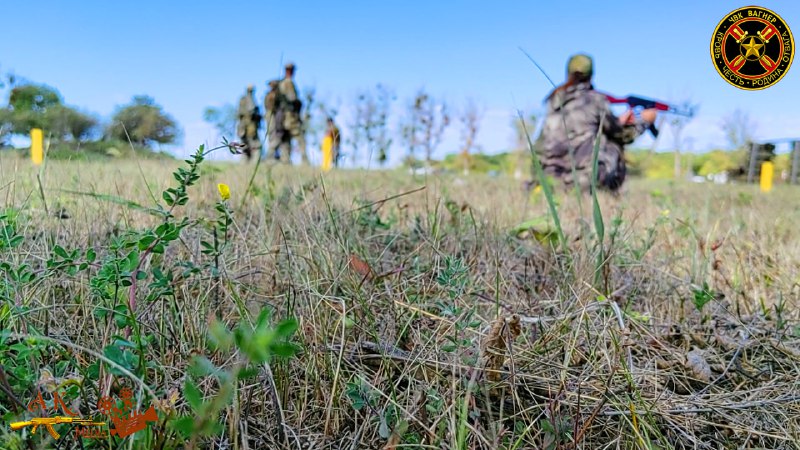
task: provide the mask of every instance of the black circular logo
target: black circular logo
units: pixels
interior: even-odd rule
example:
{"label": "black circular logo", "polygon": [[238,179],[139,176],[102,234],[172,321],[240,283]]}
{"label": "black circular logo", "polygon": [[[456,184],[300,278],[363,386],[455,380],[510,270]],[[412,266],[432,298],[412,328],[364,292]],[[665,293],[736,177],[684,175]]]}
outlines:
{"label": "black circular logo", "polygon": [[728,82],[738,88],[746,90],[760,90],[772,86],[784,77],[792,63],[794,54],[794,41],[790,29],[784,20],[774,12],[765,8],[756,6],[746,6],[730,12],[718,24],[711,41],[711,54],[717,72]]}

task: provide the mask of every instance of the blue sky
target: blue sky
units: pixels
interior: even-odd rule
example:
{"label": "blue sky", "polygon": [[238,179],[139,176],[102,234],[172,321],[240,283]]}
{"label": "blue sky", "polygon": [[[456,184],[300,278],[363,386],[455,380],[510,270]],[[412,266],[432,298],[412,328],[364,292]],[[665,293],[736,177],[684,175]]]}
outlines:
{"label": "blue sky", "polygon": [[[254,82],[262,99],[266,81],[279,75],[281,59],[297,63],[296,81],[301,89],[313,86],[321,100],[340,107],[340,122],[347,123],[348,104],[358,90],[382,83],[397,91],[393,126],[409,98],[421,87],[459,108],[470,97],[486,108],[477,142],[488,152],[505,151],[513,142],[511,122],[515,108],[542,110],[542,100],[552,86],[518,49],[525,48],[557,83],[563,81],[566,58],[579,50],[595,56],[596,88],[619,95],[632,93],[668,101],[690,99],[701,106],[685,133],[692,151],[704,151],[726,142],[719,127],[720,119],[736,108],[745,109],[757,124],[755,135],[760,139],[800,136],[800,114],[793,99],[800,98],[800,68],[794,66],[780,82],[765,91],[743,91],[730,86],[715,72],[708,49],[715,25],[731,10],[749,3],[681,1],[660,2],[534,1],[355,1],[260,2],[148,1],[126,2],[90,1],[4,2],[4,38],[0,40],[0,69],[58,88],[67,103],[106,116],[137,94],[149,94],[180,122],[184,132],[181,144],[170,149],[182,155],[202,143],[217,143],[216,132],[201,119],[205,106],[235,103],[247,84]],[[800,1],[764,1],[758,4],[779,13],[790,26],[800,31]],[[457,151],[459,130],[454,122],[436,156]],[[658,148],[669,149],[675,143],[666,129]],[[635,145],[651,146],[650,137],[642,137]],[[402,149],[395,148],[392,161],[400,160]],[[316,160],[320,151],[311,149]]]}

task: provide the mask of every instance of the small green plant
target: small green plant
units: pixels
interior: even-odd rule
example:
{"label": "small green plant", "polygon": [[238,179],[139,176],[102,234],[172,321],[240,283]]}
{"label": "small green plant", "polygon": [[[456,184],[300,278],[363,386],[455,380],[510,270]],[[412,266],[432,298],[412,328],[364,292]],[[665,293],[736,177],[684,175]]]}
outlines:
{"label": "small green plant", "polygon": [[[703,312],[705,305],[712,301],[716,298],[715,294],[709,287],[707,283],[704,283],[702,288],[697,288],[693,290],[693,303],[698,312]],[[703,314],[703,322],[707,321],[707,315]]]}
{"label": "small green plant", "polygon": [[[208,342],[210,350],[223,360],[235,359],[231,367],[221,367],[205,356],[194,356],[189,371],[189,375],[184,384],[184,395],[191,409],[191,413],[172,420],[172,426],[189,442],[188,447],[193,449],[198,442],[205,438],[218,435],[225,427],[218,417],[224,409],[238,398],[239,383],[264,374],[272,358],[290,358],[300,350],[299,346],[290,340],[298,326],[296,319],[286,319],[273,326],[271,322],[272,315],[268,309],[263,309],[253,325],[243,321],[233,331],[220,321],[214,321],[209,328]],[[207,399],[199,386],[198,382],[207,378],[213,380],[219,387],[216,393]]]}

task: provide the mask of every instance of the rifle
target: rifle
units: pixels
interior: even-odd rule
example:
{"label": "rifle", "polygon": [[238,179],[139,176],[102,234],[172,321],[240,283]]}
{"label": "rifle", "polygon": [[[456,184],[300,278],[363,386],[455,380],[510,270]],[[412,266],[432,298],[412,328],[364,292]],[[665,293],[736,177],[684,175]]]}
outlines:
{"label": "rifle", "polygon": [[45,426],[52,437],[57,440],[61,437],[55,430],[53,424],[70,423],[93,426],[100,426],[105,425],[105,422],[94,422],[88,419],[83,419],[70,417],[56,416],[55,417],[43,418],[33,418],[28,421],[16,422],[10,423],[11,430],[15,431],[32,425],[31,434],[35,434],[38,427],[41,426]]}
{"label": "rifle", "polygon": [[[613,104],[619,104],[623,103],[627,104],[633,109],[649,109],[653,108],[665,112],[692,118],[694,114],[694,108],[682,109],[657,100],[649,99],[637,96],[631,95],[624,98],[619,98],[606,94],[604,94],[609,102]],[[658,136],[659,132],[653,123],[648,128],[654,138]]]}

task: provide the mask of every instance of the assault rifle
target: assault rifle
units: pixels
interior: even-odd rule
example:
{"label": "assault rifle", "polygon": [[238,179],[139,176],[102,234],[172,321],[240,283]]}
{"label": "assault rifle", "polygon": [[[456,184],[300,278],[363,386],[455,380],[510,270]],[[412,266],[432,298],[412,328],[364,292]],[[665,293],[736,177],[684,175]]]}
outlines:
{"label": "assault rifle", "polygon": [[[652,108],[669,113],[689,117],[693,117],[694,113],[694,108],[685,109],[679,108],[660,101],[645,98],[631,95],[624,98],[619,98],[606,94],[604,94],[610,103],[615,104],[627,104],[636,111],[643,109],[650,109]],[[657,137],[659,132],[653,123],[648,128],[654,138]]]}
{"label": "assault rifle", "polygon": [[92,426],[100,426],[105,425],[105,422],[94,422],[88,419],[83,419],[70,417],[56,416],[55,417],[37,418],[33,418],[28,421],[10,423],[10,428],[15,431],[32,425],[31,434],[35,434],[38,427],[41,426],[45,426],[52,437],[57,440],[61,437],[55,430],[53,424],[70,423]]}

